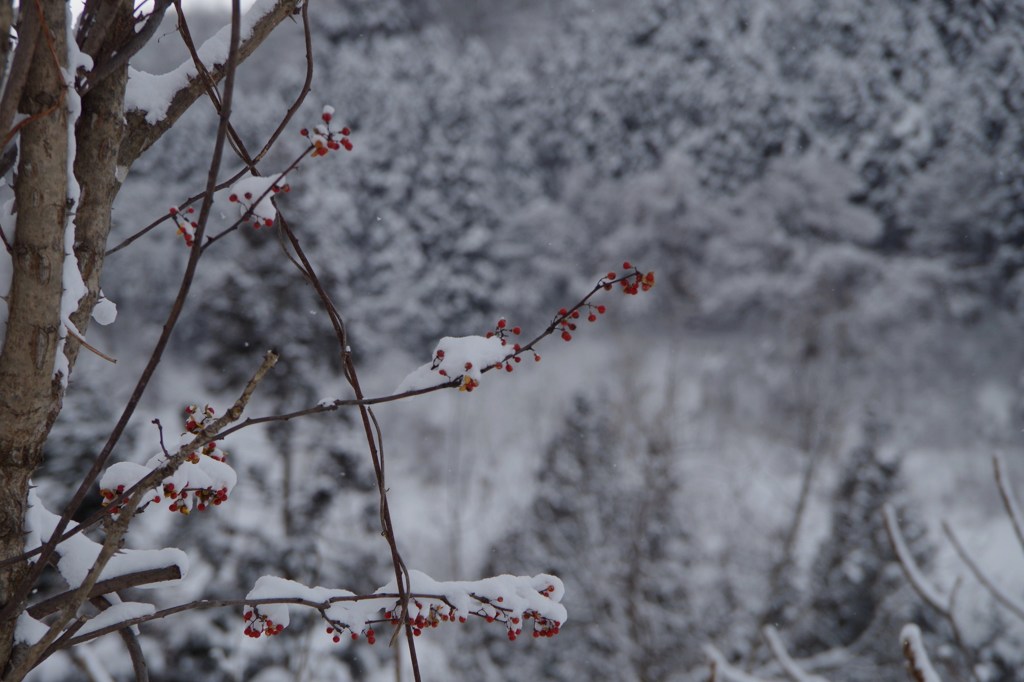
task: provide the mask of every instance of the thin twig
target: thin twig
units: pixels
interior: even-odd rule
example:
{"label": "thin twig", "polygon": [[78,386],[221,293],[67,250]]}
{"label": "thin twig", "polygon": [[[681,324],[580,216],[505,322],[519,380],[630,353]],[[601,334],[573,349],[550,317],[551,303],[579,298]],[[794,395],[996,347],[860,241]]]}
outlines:
{"label": "thin twig", "polygon": [[829,682],[825,677],[804,672],[788,653],[777,629],[771,625],[767,625],[762,628],[762,633],[774,657],[787,675],[795,682]]}
{"label": "thin twig", "polygon": [[79,342],[82,346],[96,355],[112,364],[116,364],[117,360],[111,356],[104,353],[96,348],[84,339],[84,337],[70,324],[64,324],[66,331]]}
{"label": "thin twig", "polygon": [[944,532],[959,556],[964,563],[974,575],[981,585],[985,587],[994,599],[1018,618],[1024,621],[1024,605],[1005,593],[986,572],[977,564],[964,547],[948,522],[944,520],[942,524]]}
{"label": "thin twig", "polygon": [[1024,549],[1024,518],[1016,497],[1011,488],[1005,469],[1002,457],[997,454],[993,456],[993,463],[995,479],[1004,505],[1021,548]]}

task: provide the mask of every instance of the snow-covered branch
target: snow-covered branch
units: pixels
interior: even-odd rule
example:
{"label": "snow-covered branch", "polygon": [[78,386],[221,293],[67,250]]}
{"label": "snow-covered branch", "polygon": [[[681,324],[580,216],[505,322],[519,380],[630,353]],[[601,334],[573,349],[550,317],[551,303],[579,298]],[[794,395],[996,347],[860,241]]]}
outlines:
{"label": "snow-covered branch", "polygon": [[[206,85],[190,58],[169,74],[155,76],[132,69],[125,99],[126,116],[130,129],[121,149],[119,160],[121,166],[130,167],[133,161],[174,125],[180,116],[204,93]],[[298,11],[301,0],[259,0],[242,18],[242,40],[238,49],[239,63],[249,57],[281,22]],[[227,73],[229,27],[225,27],[202,45],[198,51],[214,82],[219,82]]]}
{"label": "snow-covered branch", "polygon": [[886,504],[883,509],[885,527],[891,544],[899,563],[912,587],[926,603],[940,613],[949,614],[949,597],[945,595],[928,579],[924,575],[909,549],[901,531],[895,510],[892,505]]}
{"label": "snow-covered branch", "polygon": [[786,674],[795,682],[829,682],[826,678],[804,672],[789,654],[777,629],[771,625],[767,625],[762,629],[762,633],[770,648],[773,655]]}
{"label": "snow-covered branch", "polygon": [[922,640],[920,628],[915,624],[906,624],[901,631],[900,640],[903,653],[906,660],[908,672],[915,682],[941,682],[941,679],[932,666]]}

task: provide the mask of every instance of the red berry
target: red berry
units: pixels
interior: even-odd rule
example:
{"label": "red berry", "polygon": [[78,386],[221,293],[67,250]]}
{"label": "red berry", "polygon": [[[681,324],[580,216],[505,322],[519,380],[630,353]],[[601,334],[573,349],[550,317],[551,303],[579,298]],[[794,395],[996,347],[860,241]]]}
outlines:
{"label": "red berry", "polygon": [[350,129],[347,127],[343,127],[340,132],[344,136],[348,137],[351,133]]}
{"label": "red berry", "polygon": [[332,638],[332,641],[335,643],[339,643],[340,641],[340,636],[336,635],[335,634]]}
{"label": "red berry", "polygon": [[539,354],[535,354],[534,357],[535,358],[535,362],[539,362],[541,361],[541,357]]}
{"label": "red berry", "polygon": [[332,120],[332,116],[329,112],[324,112],[322,115],[322,120],[327,123],[328,123]]}
{"label": "red berry", "polygon": [[597,318],[592,312],[587,318],[589,322],[595,322]]}
{"label": "red berry", "polygon": [[498,329],[504,329],[506,326],[506,320],[503,318],[498,321],[497,326]]}
{"label": "red berry", "polygon": [[301,133],[299,134],[305,137],[308,137],[309,133],[308,129],[304,128],[302,128],[299,132]]}
{"label": "red berry", "polygon": [[568,342],[572,340],[572,335],[567,331],[563,331],[561,335],[564,341]]}
{"label": "red berry", "polygon": [[[506,363],[505,368],[507,372],[511,372],[513,371],[513,367],[511,364],[507,364]],[[518,360],[518,358],[515,359]]]}
{"label": "red berry", "polygon": [[443,350],[439,350],[436,352],[436,356],[439,358],[443,358],[445,357],[445,353]]}
{"label": "red berry", "polygon": [[567,309],[563,308],[562,307],[559,311],[559,315],[563,317],[567,315],[568,313]]}
{"label": "red berry", "polygon": [[513,358],[515,363],[520,363],[522,359],[520,356],[516,356]]}
{"label": "red berry", "polygon": [[464,366],[466,371],[467,371],[471,370],[473,365],[472,364],[471,362],[466,362]]}
{"label": "red berry", "polygon": [[521,334],[521,328],[518,326],[516,326],[512,328],[512,334],[517,335]]}
{"label": "red berry", "polygon": [[632,269],[632,265],[629,261],[625,261],[622,265],[623,269],[627,270]]}
{"label": "red berry", "polygon": [[229,197],[229,201],[232,202],[237,202],[238,198],[237,194],[232,193]]}
{"label": "red berry", "polygon": [[616,278],[616,273],[614,272],[608,272],[606,276],[606,278],[612,280]]}
{"label": "red berry", "polygon": [[597,310],[599,314],[604,314],[606,311],[606,306],[602,305],[597,305]]}

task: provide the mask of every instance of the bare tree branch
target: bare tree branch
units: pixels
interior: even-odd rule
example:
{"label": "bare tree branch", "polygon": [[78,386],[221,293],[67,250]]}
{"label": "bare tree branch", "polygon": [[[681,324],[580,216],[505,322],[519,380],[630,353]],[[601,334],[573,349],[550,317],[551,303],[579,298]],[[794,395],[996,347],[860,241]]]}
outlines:
{"label": "bare tree branch", "polygon": [[134,33],[128,41],[122,45],[109,57],[101,63],[95,65],[92,71],[86,74],[84,81],[79,89],[81,95],[85,95],[113,73],[127,66],[129,60],[145,46],[156,32],[170,3],[169,0],[154,0],[153,9],[141,30]]}
{"label": "bare tree branch", "polygon": [[826,678],[804,672],[789,654],[776,628],[771,625],[767,625],[762,628],[762,633],[774,657],[787,675],[795,682],[829,682]]}
{"label": "bare tree branch", "polygon": [[942,682],[932,666],[922,641],[920,629],[915,624],[908,624],[902,629],[900,637],[902,651],[907,664],[907,670],[910,677],[914,682]]}
{"label": "bare tree branch", "polygon": [[1024,518],[1017,499],[1011,488],[1009,480],[1005,472],[1005,466],[1001,456],[997,454],[993,456],[993,463],[995,479],[1005,508],[1009,517],[1021,548],[1024,549]]}
{"label": "bare tree branch", "polygon": [[961,559],[974,575],[979,582],[986,588],[995,600],[1024,622],[1024,604],[1010,596],[998,586],[995,582],[977,563],[966,550],[948,522],[944,520],[942,524],[943,530]]}
{"label": "bare tree branch", "polygon": [[[114,578],[98,581],[88,595],[90,599],[108,594],[135,587],[182,578],[179,567],[173,565],[162,568],[152,569],[128,574]],[[73,589],[64,592],[30,606],[26,611],[32,618],[41,619],[57,611],[64,606],[74,593]]]}
{"label": "bare tree branch", "polygon": [[[134,110],[126,113],[130,131],[120,151],[120,165],[128,167],[147,149],[168,130],[173,126],[180,117],[205,92],[205,85],[202,78],[197,75],[189,79],[188,84],[174,94],[166,115],[158,122],[151,124],[146,121],[146,112]],[[249,36],[242,41],[237,52],[238,64],[247,59],[282,21],[296,12],[301,0],[279,0],[272,9],[256,21]],[[213,65],[210,71],[215,83],[224,78],[228,70],[225,65]]]}

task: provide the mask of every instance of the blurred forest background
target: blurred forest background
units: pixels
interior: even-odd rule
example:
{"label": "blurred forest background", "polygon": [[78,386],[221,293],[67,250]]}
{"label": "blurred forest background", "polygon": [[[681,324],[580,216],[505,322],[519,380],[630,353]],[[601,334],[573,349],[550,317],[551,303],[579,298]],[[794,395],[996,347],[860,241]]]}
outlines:
{"label": "blurred forest background", "polygon": [[[1024,365],[1024,5],[1016,0],[770,0],[527,0],[319,0],[312,2],[315,90],[264,172],[274,172],[306,144],[297,132],[330,103],[353,132],[354,152],[303,164],[281,204],[353,331],[352,343],[369,394],[387,394],[444,336],[483,333],[502,315],[532,331],[625,259],[658,273],[658,287],[639,299],[609,298],[609,314],[571,344],[549,343],[541,365],[487,380],[474,395],[432,395],[381,409],[396,530],[407,563],[440,579],[472,579],[498,573],[555,573],[565,580],[570,621],[555,639],[508,642],[501,630],[474,623],[419,638],[428,680],[705,680],[708,646],[765,680],[784,680],[759,630],[771,623],[803,667],[835,681],[904,680],[898,630],[906,621],[920,624],[938,670],[951,680],[1024,680],[1024,624],[993,603],[952,551],[939,525],[948,519],[974,557],[1013,595],[1024,598],[1024,557],[999,502],[989,457],[1000,452],[1023,494]],[[159,599],[242,596],[262,573],[364,592],[388,581],[390,563],[379,529],[372,468],[351,415],[333,415],[242,432],[226,443],[241,480],[227,509],[185,520],[160,511],[144,515],[132,540],[141,546],[177,545],[192,556],[191,577]],[[328,320],[269,229],[245,230],[214,246],[158,381],[116,458],[144,461],[159,448],[152,417],[172,430],[188,402],[226,404],[270,345],[284,354],[252,413],[297,409],[343,393]],[[88,356],[79,363],[38,484],[45,500],[65,500],[112,424],[166,314],[188,255],[168,225],[108,259],[103,288],[121,309],[117,323],[89,337],[121,361],[114,367]],[[238,612],[223,610],[184,615],[142,630],[154,680],[394,680],[394,657],[385,646],[331,642],[313,621],[266,642],[245,639]],[[120,198],[112,244],[202,189],[217,121],[203,102],[134,167]],[[305,76],[301,25],[294,22],[241,70],[233,121],[252,148],[263,144]],[[957,632],[910,589],[889,546],[880,510],[894,504],[912,549],[936,584],[949,591],[958,581]],[[186,59],[172,16],[140,67],[158,74]],[[200,38],[228,20],[197,8],[189,23]],[[122,658],[116,637],[88,645],[108,662]],[[37,679],[69,679],[72,661],[59,659]]]}

